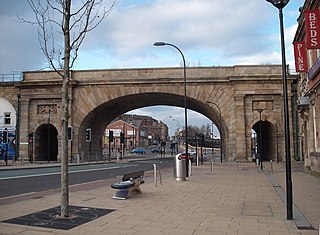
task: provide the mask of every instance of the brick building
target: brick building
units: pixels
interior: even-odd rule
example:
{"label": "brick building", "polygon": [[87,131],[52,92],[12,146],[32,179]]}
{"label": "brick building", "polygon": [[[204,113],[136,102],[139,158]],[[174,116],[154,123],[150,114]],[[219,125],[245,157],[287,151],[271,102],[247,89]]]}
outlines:
{"label": "brick building", "polygon": [[[298,86],[297,88],[298,92],[299,132],[300,150],[300,155],[304,161],[306,170],[312,173],[320,174],[320,95],[320,49],[310,49],[310,47],[306,46],[308,49],[302,51],[305,56],[305,60],[304,64],[302,58],[298,59],[296,54],[296,66],[297,72],[300,68],[305,70],[299,72]],[[300,43],[305,46],[308,42],[307,34],[306,30],[307,20],[304,13],[308,10],[317,10],[318,17],[320,18],[320,1],[316,0],[306,0],[304,4],[300,9],[301,14],[298,19],[298,27],[294,39],[294,43]],[[320,34],[320,28],[318,24],[317,34]],[[320,41],[316,43],[320,45]],[[301,63],[297,66],[300,61]],[[305,68],[303,67],[305,63]]]}
{"label": "brick building", "polygon": [[109,131],[113,131],[113,136],[114,140],[111,144],[111,148],[116,149],[120,148],[120,133],[123,133],[124,137],[124,142],[122,147],[127,151],[131,151],[133,148],[144,147],[152,145],[154,141],[158,141],[166,139],[168,135],[168,128],[166,124],[153,118],[148,116],[138,115],[123,114],[110,123],[106,128],[105,132],[104,141],[104,150],[109,149]]}

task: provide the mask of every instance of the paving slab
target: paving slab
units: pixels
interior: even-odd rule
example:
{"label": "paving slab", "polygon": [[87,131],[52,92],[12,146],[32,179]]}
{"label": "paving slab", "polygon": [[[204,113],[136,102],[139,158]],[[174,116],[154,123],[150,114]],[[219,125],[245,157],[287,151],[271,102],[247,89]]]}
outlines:
{"label": "paving slab", "polygon": [[[319,179],[300,172],[293,172],[294,200],[297,207],[314,227],[314,230],[308,230],[298,229],[295,220],[286,220],[286,208],[285,204],[277,192],[268,174],[268,165],[264,163],[266,170],[262,171],[253,163],[241,163],[239,172],[237,162],[215,163],[212,175],[210,162],[206,162],[202,165],[192,167],[192,174],[186,181],[178,182],[173,179],[173,169],[160,169],[163,183],[155,187],[152,172],[146,172],[145,177],[145,184],[141,185],[142,194],[131,194],[127,200],[113,200],[114,190],[110,186],[113,180],[107,180],[100,183],[98,188],[80,191],[70,191],[70,205],[114,210],[113,212],[68,230],[55,229],[5,223],[3,221],[51,208],[59,205],[60,196],[58,192],[44,195],[40,198],[32,198],[0,206],[0,234],[112,234],[185,234],[202,235],[211,234],[237,235],[246,234],[291,235],[319,235],[320,204],[308,200],[319,200]],[[282,165],[274,166],[273,177],[277,180],[279,188],[283,185],[284,171]],[[115,178],[114,182],[120,180]],[[306,191],[301,191],[299,187]]]}

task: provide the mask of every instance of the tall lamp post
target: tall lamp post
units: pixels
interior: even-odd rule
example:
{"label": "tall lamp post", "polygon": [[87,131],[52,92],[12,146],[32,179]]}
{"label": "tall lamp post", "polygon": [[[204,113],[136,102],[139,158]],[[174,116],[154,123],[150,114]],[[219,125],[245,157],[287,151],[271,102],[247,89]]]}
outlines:
{"label": "tall lamp post", "polygon": [[[177,122],[178,131],[178,135],[176,137],[178,141],[178,145],[180,144],[179,138],[180,124],[178,120],[173,118],[172,119],[172,120]],[[178,150],[178,146],[177,147],[177,152]]]}
{"label": "tall lamp post", "polygon": [[266,109],[258,108],[257,110],[259,113],[260,120],[259,125],[259,130],[260,128],[259,133],[259,161],[261,168],[262,171],[263,169],[263,158],[262,141],[262,116],[261,118],[262,114],[262,112]]}
{"label": "tall lamp post", "polygon": [[179,147],[180,145],[179,134],[180,128],[180,124],[178,120],[173,118],[172,119],[172,120],[177,122],[178,131],[178,135],[176,136],[177,142],[178,140],[176,148],[177,154],[178,152]]}
{"label": "tall lamp post", "polygon": [[[168,132],[167,133],[164,129],[163,135],[164,133],[164,141],[167,142]],[[167,117],[163,120],[164,125],[166,125],[166,122],[165,124],[166,120],[166,119],[171,118],[173,117],[171,115]],[[170,135],[169,136],[170,138]]]}
{"label": "tall lamp post", "polygon": [[287,83],[286,61],[285,50],[284,33],[283,18],[283,8],[288,4],[289,0],[265,0],[276,7],[279,11],[280,29],[281,42],[282,64],[283,87],[284,103],[284,114],[285,118],[284,122],[285,126],[285,137],[286,171],[286,189],[287,211],[287,220],[293,220],[293,211],[292,186],[291,167],[290,144],[289,120],[288,104]]}
{"label": "tall lamp post", "polygon": [[220,159],[221,163],[223,162],[222,149],[222,123],[221,110],[219,106],[215,103],[214,102],[206,101],[206,103],[212,104],[216,106],[219,112],[219,120],[220,136]]}
{"label": "tall lamp post", "polygon": [[186,65],[185,58],[181,50],[176,46],[170,43],[162,42],[156,42],[155,41],[154,46],[169,46],[173,47],[177,50],[178,50],[182,57],[183,61],[184,80],[184,107],[185,113],[184,117],[185,121],[185,146],[186,146],[185,150],[187,158],[186,159],[186,174],[187,178],[189,174],[189,170],[188,149],[188,141],[187,122],[187,105],[186,86]]}
{"label": "tall lamp post", "polygon": [[212,124],[211,128],[212,126],[212,149],[211,147],[212,155],[212,161],[214,161],[214,127],[213,129],[214,124],[212,121],[211,125]]}

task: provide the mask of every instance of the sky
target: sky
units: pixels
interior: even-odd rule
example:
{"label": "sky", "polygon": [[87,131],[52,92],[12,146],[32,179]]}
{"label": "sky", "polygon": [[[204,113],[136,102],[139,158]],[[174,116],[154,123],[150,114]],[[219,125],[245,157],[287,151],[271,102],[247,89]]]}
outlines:
{"label": "sky", "polygon": [[[187,66],[215,66],[267,64],[281,64],[279,25],[278,9],[264,0],[120,0],[108,17],[93,31],[87,35],[80,49],[78,58],[73,68],[78,70],[89,69],[132,68],[166,67],[181,66],[181,55],[171,47],[154,47],[153,43],[157,41],[164,41],[178,46],[185,56]],[[26,71],[42,70],[48,67],[46,60],[40,49],[36,25],[19,22],[18,18],[33,20],[34,16],[26,0],[0,0],[0,74],[20,73]],[[297,19],[300,13],[298,9],[304,5],[304,0],[291,0],[284,9],[284,20],[287,63],[291,66],[289,72],[294,72],[294,62],[292,42],[297,26]],[[178,121],[182,129],[184,121],[181,108],[164,106],[160,107],[149,107],[133,111],[129,113],[151,116],[164,122],[165,118],[171,134],[175,129]],[[208,119],[190,110],[188,116],[188,124],[201,126],[212,122]],[[111,4],[111,0],[104,0],[107,6]],[[81,0],[74,0],[78,4]]]}

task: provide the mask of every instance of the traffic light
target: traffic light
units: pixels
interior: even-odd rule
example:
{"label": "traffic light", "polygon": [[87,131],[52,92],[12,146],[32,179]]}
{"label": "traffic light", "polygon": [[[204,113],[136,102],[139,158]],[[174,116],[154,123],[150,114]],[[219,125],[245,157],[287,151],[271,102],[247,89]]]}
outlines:
{"label": "traffic light", "polygon": [[31,132],[27,135],[28,139],[30,145],[33,141],[33,133]]}
{"label": "traffic light", "polygon": [[124,143],[124,133],[122,132],[120,132],[120,143]]}
{"label": "traffic light", "polygon": [[170,145],[170,149],[175,149],[175,143],[173,141]]}
{"label": "traffic light", "polygon": [[113,131],[109,130],[109,142],[113,142]]}
{"label": "traffic light", "polygon": [[72,126],[68,126],[67,135],[67,137],[68,141],[72,141],[73,137],[73,127]]}
{"label": "traffic light", "polygon": [[8,142],[8,133],[7,129],[5,129],[2,134],[2,140],[3,144],[7,144]]}
{"label": "traffic light", "polygon": [[91,142],[91,129],[89,128],[88,127],[85,131],[85,136],[86,142]]}

